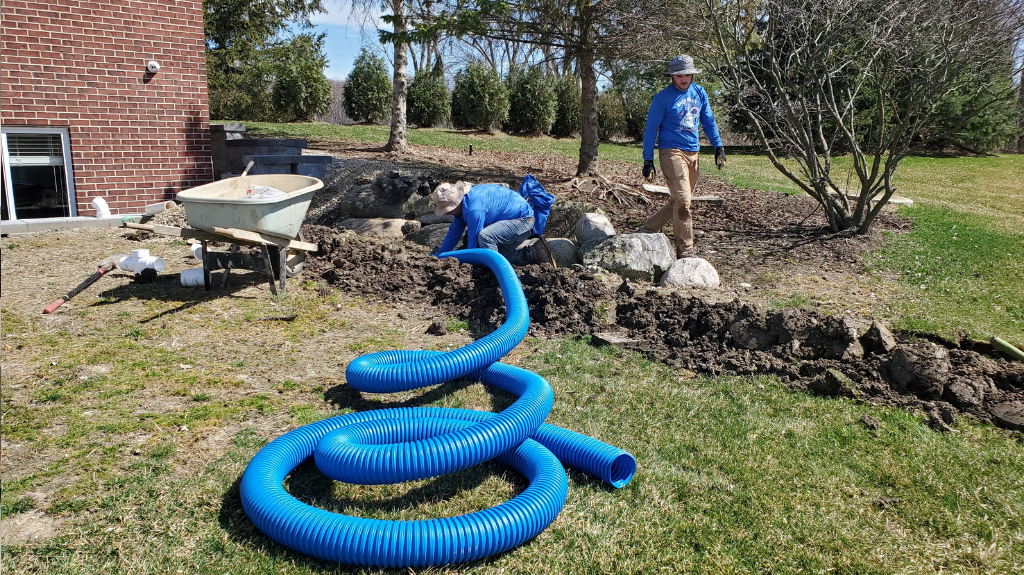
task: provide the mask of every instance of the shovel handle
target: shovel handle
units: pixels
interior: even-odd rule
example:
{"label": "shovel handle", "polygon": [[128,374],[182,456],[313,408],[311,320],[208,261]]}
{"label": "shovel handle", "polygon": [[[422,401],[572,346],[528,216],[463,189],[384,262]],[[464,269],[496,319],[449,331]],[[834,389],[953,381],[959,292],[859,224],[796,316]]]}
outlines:
{"label": "shovel handle", "polygon": [[92,275],[76,287],[70,291],[64,296],[54,301],[43,310],[42,314],[50,314],[66,302],[92,284],[115,266],[110,263],[106,263],[98,268]]}

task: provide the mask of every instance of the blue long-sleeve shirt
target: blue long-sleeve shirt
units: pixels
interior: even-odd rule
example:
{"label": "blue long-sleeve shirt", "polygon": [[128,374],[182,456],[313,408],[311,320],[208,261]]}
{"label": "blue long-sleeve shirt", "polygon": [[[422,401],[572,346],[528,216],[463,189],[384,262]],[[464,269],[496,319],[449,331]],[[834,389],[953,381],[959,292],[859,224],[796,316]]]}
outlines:
{"label": "blue long-sleeve shirt", "polygon": [[678,149],[691,152],[699,151],[699,143],[698,124],[702,127],[712,146],[716,148],[723,145],[706,92],[701,86],[691,83],[686,91],[681,91],[671,84],[658,93],[653,99],[648,113],[643,143],[643,160],[654,160],[654,147],[656,138],[659,149]]}
{"label": "blue long-sleeve shirt", "polygon": [[495,184],[474,185],[462,200],[462,215],[454,218],[438,253],[442,253],[453,250],[461,238],[463,232],[468,229],[467,248],[472,249],[478,248],[478,236],[484,228],[496,222],[529,217],[534,217],[533,209],[517,191]]}

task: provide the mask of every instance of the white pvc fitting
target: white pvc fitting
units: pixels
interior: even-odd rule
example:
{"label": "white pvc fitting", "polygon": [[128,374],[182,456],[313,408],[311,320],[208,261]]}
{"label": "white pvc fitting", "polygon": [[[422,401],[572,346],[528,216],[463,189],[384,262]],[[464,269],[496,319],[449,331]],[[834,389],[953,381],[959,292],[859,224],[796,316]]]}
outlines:
{"label": "white pvc fitting", "polygon": [[181,286],[187,287],[204,286],[204,272],[203,268],[195,268],[191,269],[182,270],[180,277]]}
{"label": "white pvc fitting", "polygon": [[96,218],[107,218],[111,217],[111,213],[108,205],[105,199],[97,197],[92,200],[91,205],[96,212]]}
{"label": "white pvc fitting", "polygon": [[192,255],[195,259],[202,260],[203,255],[203,251],[202,244],[196,243],[197,244],[192,244],[190,250]]}
{"label": "white pvc fitting", "polygon": [[153,269],[158,272],[163,271],[165,264],[164,259],[149,255],[149,250],[144,249],[132,250],[131,255],[123,258],[118,262],[118,268],[126,271],[130,271],[137,274],[142,272],[145,269]]}
{"label": "white pvc fitting", "polygon": [[150,216],[154,216],[166,210],[174,208],[176,204],[172,201],[163,202],[147,205],[145,208],[145,215]]}

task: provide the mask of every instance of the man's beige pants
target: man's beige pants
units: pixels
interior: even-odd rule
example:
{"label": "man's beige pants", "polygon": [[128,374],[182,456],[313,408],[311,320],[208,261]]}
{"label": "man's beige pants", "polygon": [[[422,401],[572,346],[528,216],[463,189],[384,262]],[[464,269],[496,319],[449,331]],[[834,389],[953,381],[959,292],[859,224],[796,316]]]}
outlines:
{"label": "man's beige pants", "polygon": [[698,180],[698,152],[692,152],[675,149],[659,149],[659,162],[670,191],[670,201],[646,221],[643,226],[647,231],[658,232],[672,219],[673,232],[677,255],[685,253],[693,248],[693,227],[691,211],[691,199]]}

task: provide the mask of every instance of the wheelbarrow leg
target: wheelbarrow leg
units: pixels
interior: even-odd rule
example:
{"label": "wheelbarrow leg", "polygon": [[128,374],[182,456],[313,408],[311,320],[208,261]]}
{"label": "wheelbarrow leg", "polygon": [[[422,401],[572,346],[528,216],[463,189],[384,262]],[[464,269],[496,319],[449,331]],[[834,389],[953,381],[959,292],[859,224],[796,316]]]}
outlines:
{"label": "wheelbarrow leg", "polygon": [[269,250],[266,244],[261,244],[261,249],[266,273],[268,277],[271,291],[274,296],[278,295],[278,293]]}
{"label": "wheelbarrow leg", "polygon": [[279,249],[279,290],[281,294],[286,293],[287,264],[288,250],[283,247]]}
{"label": "wheelbarrow leg", "polygon": [[212,291],[211,268],[211,257],[208,250],[208,243],[205,239],[200,242],[202,247],[204,282],[204,291]]}
{"label": "wheelbarrow leg", "polygon": [[238,244],[231,244],[229,252],[229,258],[225,266],[223,275],[220,284],[220,288],[224,288],[227,283],[230,271],[233,265],[233,263],[230,257],[235,255],[238,249]]}

